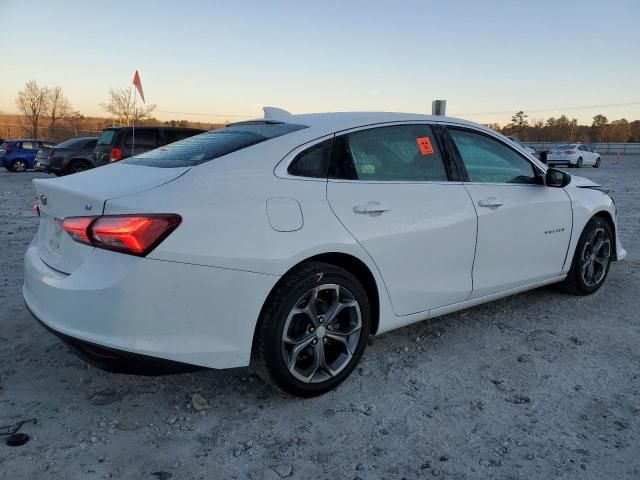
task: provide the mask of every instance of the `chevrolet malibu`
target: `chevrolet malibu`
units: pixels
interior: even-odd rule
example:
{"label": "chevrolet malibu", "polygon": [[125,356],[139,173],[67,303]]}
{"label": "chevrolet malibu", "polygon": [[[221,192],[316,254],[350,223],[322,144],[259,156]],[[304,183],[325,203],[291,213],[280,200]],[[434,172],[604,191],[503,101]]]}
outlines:
{"label": "chevrolet malibu", "polygon": [[265,119],[236,123],[101,168],[58,179],[35,179],[41,225],[26,253],[24,295],[27,306],[37,319],[94,364],[116,371],[141,372],[152,366],[227,368],[252,365],[265,381],[293,395],[314,396],[334,388],[349,376],[363,355],[369,336],[555,282],[574,295],[590,295],[604,284],[611,262],[627,255],[617,236],[616,207],[606,189],[590,181],[544,166],[502,135],[474,123],[447,117],[389,113],[341,113],[293,115],[279,109],[265,108]]}

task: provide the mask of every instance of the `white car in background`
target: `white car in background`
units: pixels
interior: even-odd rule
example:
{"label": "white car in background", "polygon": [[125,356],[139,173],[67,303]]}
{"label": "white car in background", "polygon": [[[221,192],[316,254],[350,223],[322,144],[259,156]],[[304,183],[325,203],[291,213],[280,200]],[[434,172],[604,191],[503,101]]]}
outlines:
{"label": "white car in background", "polygon": [[229,125],[113,164],[62,178],[34,180],[41,225],[26,253],[23,294],[27,306],[37,319],[96,365],[119,371],[135,371],[158,360],[210,368],[252,366],[269,383],[293,395],[314,396],[334,388],[354,370],[366,347],[367,337],[558,281],[574,295],[590,295],[604,284],[612,260],[622,260],[626,254],[617,236],[616,206],[604,189],[589,181],[543,165],[505,137],[481,125],[448,117],[392,113],[338,113],[294,115],[266,108],[267,118]]}
{"label": "white car in background", "polygon": [[528,153],[532,155],[537,158],[537,154],[536,150],[523,144],[517,137],[510,136],[506,137],[508,138],[517,145]]}
{"label": "white car in background", "polygon": [[567,144],[555,147],[548,152],[547,159],[547,164],[557,164],[559,163],[566,164],[570,167],[574,167],[591,166],[599,169],[601,161],[600,154],[594,150],[591,146],[583,144]]}

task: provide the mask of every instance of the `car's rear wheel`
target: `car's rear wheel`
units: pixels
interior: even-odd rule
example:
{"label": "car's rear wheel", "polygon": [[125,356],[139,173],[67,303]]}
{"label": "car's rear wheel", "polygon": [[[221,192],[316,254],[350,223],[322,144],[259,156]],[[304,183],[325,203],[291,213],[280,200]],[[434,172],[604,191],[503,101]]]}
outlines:
{"label": "car's rear wheel", "polygon": [[27,169],[27,163],[25,160],[21,159],[15,159],[11,164],[11,171],[20,173],[21,172],[25,172]]}
{"label": "car's rear wheel", "polygon": [[576,295],[588,295],[594,293],[603,285],[608,273],[613,253],[613,235],[609,225],[603,218],[595,217],[588,222],[579,239],[572,262],[571,268],[566,279],[560,284],[565,290]]}
{"label": "car's rear wheel", "polygon": [[371,323],[370,305],[365,290],[356,277],[349,272],[333,265],[317,262],[309,262],[283,278],[269,297],[261,314],[254,338],[251,363],[256,372],[268,383],[288,393],[303,397],[320,395],[334,388],[348,377],[358,363],[365,349]]}
{"label": "car's rear wheel", "polygon": [[583,160],[581,156],[580,158],[578,158],[576,165],[579,168],[581,168],[583,164]]}
{"label": "car's rear wheel", "polygon": [[65,171],[66,175],[72,174],[80,172],[85,171],[91,168],[90,162],[80,159],[75,159],[70,162]]}
{"label": "car's rear wheel", "polygon": [[599,156],[596,160],[595,164],[592,166],[595,168],[599,168],[600,166],[601,160]]}

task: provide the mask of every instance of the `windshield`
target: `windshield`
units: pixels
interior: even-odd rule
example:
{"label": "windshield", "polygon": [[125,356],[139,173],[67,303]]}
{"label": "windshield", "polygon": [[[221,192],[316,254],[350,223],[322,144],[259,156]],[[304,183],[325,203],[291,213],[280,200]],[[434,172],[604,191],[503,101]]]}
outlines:
{"label": "windshield", "polygon": [[97,145],[111,145],[114,139],[116,134],[116,130],[104,130],[100,136],[97,142]]}
{"label": "windshield", "polygon": [[197,165],[228,154],[277,137],[305,128],[305,126],[293,124],[266,122],[248,122],[233,124],[226,127],[208,132],[179,141],[125,160],[122,162],[129,164],[169,168],[191,166]]}
{"label": "windshield", "polygon": [[562,150],[569,149],[574,149],[578,147],[575,145],[568,144],[566,145],[561,145],[556,147],[556,149]]}

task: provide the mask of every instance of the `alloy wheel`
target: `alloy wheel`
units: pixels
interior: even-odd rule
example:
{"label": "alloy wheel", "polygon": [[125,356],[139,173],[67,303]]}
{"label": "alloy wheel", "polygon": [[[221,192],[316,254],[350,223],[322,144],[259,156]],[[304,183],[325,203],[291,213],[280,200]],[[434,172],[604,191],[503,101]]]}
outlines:
{"label": "alloy wheel", "polygon": [[17,160],[13,162],[13,168],[14,172],[22,172],[26,171],[27,167],[26,162],[23,160]]}
{"label": "alloy wheel", "polygon": [[335,377],[350,363],[359,342],[362,330],[362,316],[359,304],[352,292],[343,286],[336,284],[322,284],[310,290],[300,297],[291,310],[284,325],[282,336],[282,355],[289,372],[297,379],[306,383],[319,383]]}
{"label": "alloy wheel", "polygon": [[581,257],[581,266],[580,270],[583,282],[589,287],[593,287],[600,284],[605,277],[610,260],[611,252],[611,243],[607,233],[603,227],[592,230],[584,244]]}

